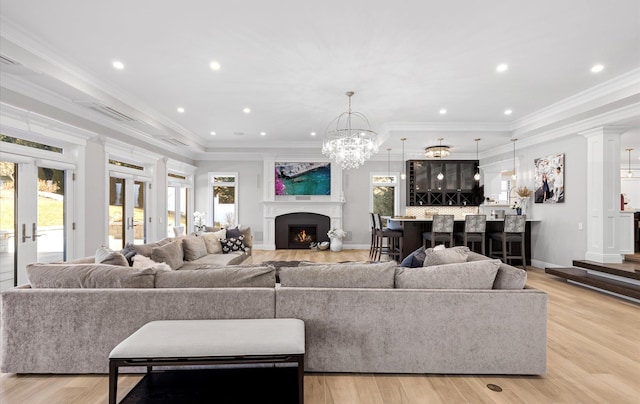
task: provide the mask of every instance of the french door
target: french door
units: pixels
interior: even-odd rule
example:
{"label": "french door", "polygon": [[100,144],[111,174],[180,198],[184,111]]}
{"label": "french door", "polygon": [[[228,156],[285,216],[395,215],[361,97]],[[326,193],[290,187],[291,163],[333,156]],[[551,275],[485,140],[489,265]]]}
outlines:
{"label": "french door", "polygon": [[146,204],[147,206],[146,190],[148,186],[148,182],[125,174],[115,173],[111,173],[109,183],[109,247],[114,250],[121,250],[127,243],[138,244],[142,244],[146,242],[147,221]]}
{"label": "french door", "polygon": [[69,251],[67,240],[70,235],[69,230],[73,221],[68,202],[72,191],[73,166],[62,163],[37,161],[16,156],[17,158],[0,160],[0,289],[5,290],[17,285],[27,283],[25,265],[34,262],[51,262],[65,260]]}

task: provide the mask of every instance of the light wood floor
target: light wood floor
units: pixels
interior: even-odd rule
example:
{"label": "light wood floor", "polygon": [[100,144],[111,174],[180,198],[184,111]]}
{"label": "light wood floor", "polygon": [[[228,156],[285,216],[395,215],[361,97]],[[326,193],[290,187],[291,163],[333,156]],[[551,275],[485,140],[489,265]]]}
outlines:
{"label": "light wood floor", "polygon": [[[549,292],[548,319],[548,373],[544,376],[525,377],[513,376],[385,375],[363,374],[306,374],[305,379],[305,403],[310,404],[352,404],[465,403],[640,403],[640,306],[634,303],[567,283],[545,273],[540,269],[533,268],[528,273],[528,285]],[[0,379],[0,404],[33,403],[107,403],[107,375],[81,375],[59,376],[1,374]],[[248,262],[257,263],[270,260],[309,260],[323,262],[334,262],[366,259],[369,252],[349,250],[338,253],[301,250],[256,251]],[[119,399],[123,398],[141,376],[124,375],[119,378]],[[491,383],[501,386],[502,392],[491,391],[486,386]]]}

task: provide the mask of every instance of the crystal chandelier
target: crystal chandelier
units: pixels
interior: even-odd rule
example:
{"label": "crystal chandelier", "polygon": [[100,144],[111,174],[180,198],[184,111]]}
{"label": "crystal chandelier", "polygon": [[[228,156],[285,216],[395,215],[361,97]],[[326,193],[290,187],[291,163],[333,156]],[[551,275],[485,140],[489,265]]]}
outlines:
{"label": "crystal chandelier", "polygon": [[[322,153],[335,160],[344,169],[356,168],[360,166],[374,154],[378,152],[377,134],[371,130],[369,122],[365,115],[359,112],[352,112],[351,107],[351,98],[354,94],[353,90],[346,93],[349,98],[348,111],[341,114],[337,117],[329,124],[323,144]],[[355,121],[359,121],[360,127]]]}

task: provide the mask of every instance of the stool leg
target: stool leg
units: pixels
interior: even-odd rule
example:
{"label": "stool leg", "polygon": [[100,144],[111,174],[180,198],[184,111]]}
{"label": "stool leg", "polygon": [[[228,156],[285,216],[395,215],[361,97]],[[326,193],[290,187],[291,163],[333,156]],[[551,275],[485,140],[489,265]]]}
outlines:
{"label": "stool leg", "polygon": [[524,234],[521,239],[521,247],[520,245],[521,250],[522,264],[524,270],[526,270],[526,264],[525,249]]}
{"label": "stool leg", "polygon": [[117,396],[118,369],[117,365],[114,361],[110,361],[109,364],[109,404],[116,404]]}
{"label": "stool leg", "polygon": [[507,246],[506,237],[503,233],[502,244],[503,251],[502,252],[503,258],[503,262],[506,264],[508,264],[507,251]]}
{"label": "stool leg", "polygon": [[483,233],[483,237],[481,243],[481,247],[482,255],[485,255],[485,238]]}

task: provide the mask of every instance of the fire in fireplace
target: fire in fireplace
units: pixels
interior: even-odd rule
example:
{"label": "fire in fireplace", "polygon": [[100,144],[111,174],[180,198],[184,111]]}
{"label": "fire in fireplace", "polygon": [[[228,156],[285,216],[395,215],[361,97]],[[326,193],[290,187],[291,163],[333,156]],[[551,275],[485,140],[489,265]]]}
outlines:
{"label": "fire in fireplace", "polygon": [[288,248],[309,248],[312,243],[317,241],[317,225],[289,225],[289,229]]}

